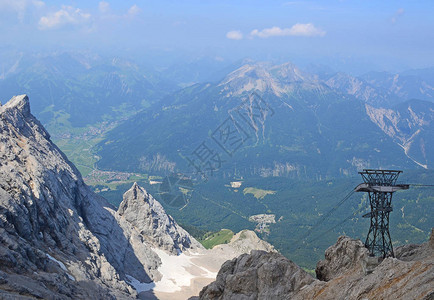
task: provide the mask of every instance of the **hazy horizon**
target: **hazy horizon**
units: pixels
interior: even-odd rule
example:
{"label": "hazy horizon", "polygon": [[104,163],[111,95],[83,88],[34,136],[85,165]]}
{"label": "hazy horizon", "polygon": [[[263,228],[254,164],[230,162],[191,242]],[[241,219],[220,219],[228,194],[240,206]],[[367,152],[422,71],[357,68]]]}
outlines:
{"label": "hazy horizon", "polygon": [[92,2],[82,1],[0,0],[1,32],[2,46],[0,52],[28,52],[87,51],[104,55],[117,56],[144,62],[158,67],[196,59],[200,57],[214,59],[228,63],[247,58],[277,62],[291,61],[298,65],[321,64],[329,66],[336,70],[358,74],[372,70],[379,71],[401,71],[406,69],[430,67],[434,65],[434,23],[431,15],[434,10],[434,3],[430,1],[273,1],[269,4],[258,1],[186,1],[182,2],[164,1],[106,1]]}

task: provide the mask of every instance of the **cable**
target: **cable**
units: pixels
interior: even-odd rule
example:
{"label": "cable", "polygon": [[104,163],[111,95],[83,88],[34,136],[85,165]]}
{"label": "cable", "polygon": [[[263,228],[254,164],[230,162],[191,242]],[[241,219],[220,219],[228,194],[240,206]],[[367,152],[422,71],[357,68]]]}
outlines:
{"label": "cable", "polygon": [[307,232],[304,236],[303,238],[298,239],[298,240],[295,245],[298,246],[297,250],[300,249],[301,245],[312,233],[317,227],[321,224],[335,211],[347,200],[355,193],[354,188],[341,200],[331,209],[316,222]]}
{"label": "cable", "polygon": [[[354,192],[354,190],[353,190],[343,199],[337,204],[314,225],[313,227],[309,229],[306,235],[303,239],[298,242],[301,243],[307,239],[307,238],[313,231],[319,225],[327,218],[331,215],[331,213],[335,210],[347,200]],[[307,243],[311,243],[317,240],[326,234],[332,231],[353,217],[362,210],[365,208],[361,207],[353,213],[337,224],[331,228],[319,235],[307,242]],[[411,183],[407,185],[409,185],[423,187],[434,187],[434,184],[421,184]],[[301,245],[296,249],[301,249]]]}
{"label": "cable", "polygon": [[205,196],[199,191],[196,189],[193,191],[196,192],[201,198],[214,204],[222,208],[227,210],[236,215],[237,215],[242,218],[246,220],[248,220],[248,217],[244,216],[243,214],[232,209],[223,205],[220,203],[212,200]]}
{"label": "cable", "polygon": [[411,184],[407,184],[412,186],[427,187],[434,187],[434,184],[415,184],[409,183]]}
{"label": "cable", "polygon": [[347,200],[353,195],[354,191],[354,189],[352,189],[348,194],[331,209],[316,222],[307,232],[304,237],[304,239],[305,239],[310,236],[310,235],[313,231],[315,229],[322,223],[338,208]]}
{"label": "cable", "polygon": [[342,221],[337,224],[331,228],[320,235],[306,243],[311,243],[317,240],[326,234],[332,231],[336,228],[344,223],[350,219],[356,216],[356,214],[357,214],[365,208],[366,207],[360,207],[359,209],[354,212]]}

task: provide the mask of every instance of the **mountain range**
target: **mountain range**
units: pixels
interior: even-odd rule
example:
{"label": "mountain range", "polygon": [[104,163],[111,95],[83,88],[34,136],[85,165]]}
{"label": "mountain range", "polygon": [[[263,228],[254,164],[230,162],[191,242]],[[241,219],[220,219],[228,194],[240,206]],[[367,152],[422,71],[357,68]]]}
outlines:
{"label": "mountain range", "polygon": [[28,96],[23,95],[14,97],[0,108],[0,237],[0,297],[8,299],[185,299],[237,299],[241,298],[262,299],[335,299],[358,298],[399,299],[418,298],[426,300],[432,299],[434,244],[434,231],[428,242],[420,245],[406,245],[395,249],[397,258],[382,259],[370,257],[362,242],[343,236],[326,251],[324,260],[319,261],[316,268],[316,279],[291,261],[281,255],[269,244],[259,239],[253,231],[242,231],[234,236],[229,243],[207,250],[179,225],[147,191],[135,183],[125,194],[117,210],[102,197],[96,194],[86,185],[77,169],[51,141],[48,133],[37,119],[31,114]]}
{"label": "mountain range", "polygon": [[[367,223],[357,215],[346,223],[299,250],[294,250],[293,245],[330,206],[359,182],[356,171],[366,167],[405,168],[403,182],[430,183],[432,155],[432,100],[427,92],[433,81],[431,69],[406,71],[398,74],[371,73],[355,77],[325,68],[304,70],[291,63],[276,65],[245,60],[224,66],[223,62],[212,60],[182,63],[180,69],[176,66],[158,71],[121,59],[108,59],[86,53],[59,53],[33,56],[17,55],[1,62],[3,72],[0,79],[0,97],[4,99],[16,89],[27,89],[33,97],[30,104],[56,143],[76,165],[93,190],[105,197],[118,208],[124,195],[136,181],[157,199],[171,215],[183,225],[199,239],[207,232],[227,228],[236,231],[259,228],[258,235],[270,242],[287,257],[311,271],[321,252],[341,234],[350,233],[355,237],[364,237]],[[429,189],[415,188],[394,197],[395,212],[391,216],[392,236],[396,245],[424,242],[432,225],[429,215],[432,205]],[[202,179],[184,186],[175,185],[179,197],[167,198],[164,182],[171,178],[164,175],[181,171],[185,178]],[[338,214],[351,215],[367,204],[362,195],[349,200]],[[261,228],[264,224],[249,221],[263,215],[276,221]],[[125,81],[104,86],[106,77],[112,75]],[[342,218],[331,216],[328,227],[334,227]],[[50,101],[54,103],[52,114],[43,109]],[[141,96],[149,92],[149,100],[144,103]],[[394,89],[386,78],[395,78]],[[194,83],[208,78],[209,83]],[[201,161],[207,153],[209,161]],[[51,99],[50,92],[59,96]],[[241,187],[231,188],[233,182]],[[123,87],[132,93],[124,94]],[[93,102],[101,103],[92,109]],[[395,91],[408,91],[399,95]]]}
{"label": "mountain range", "polygon": [[[433,160],[432,142],[434,107],[429,80],[409,80],[415,75],[397,76],[393,84],[387,77],[371,74],[362,79],[339,73],[332,76],[321,76],[305,72],[291,63],[276,65],[265,63],[249,63],[227,74],[221,81],[193,85],[170,95],[111,130],[99,144],[97,153],[101,158],[96,165],[101,169],[140,172],[168,172],[180,171],[188,174],[198,171],[198,163],[209,170],[207,176],[217,173],[221,176],[285,176],[301,178],[312,177],[322,178],[347,175],[364,168],[388,168],[395,169],[430,168]],[[214,155],[212,162],[200,160],[196,153],[203,148]],[[409,99],[414,96],[423,96],[423,100]],[[413,92],[417,86],[420,93]]]}
{"label": "mountain range", "polygon": [[104,58],[94,54],[69,52],[65,53],[45,54],[33,55],[21,53],[8,60],[9,64],[3,67],[3,72],[0,78],[1,99],[7,100],[15,94],[17,90],[30,95],[32,99],[32,110],[45,125],[50,125],[55,129],[59,130],[58,126],[63,126],[63,130],[71,129],[67,127],[82,127],[104,121],[111,121],[124,118],[138,110],[148,106],[169,92],[176,90],[176,85],[168,80],[162,79],[159,73],[142,66],[120,58]]}

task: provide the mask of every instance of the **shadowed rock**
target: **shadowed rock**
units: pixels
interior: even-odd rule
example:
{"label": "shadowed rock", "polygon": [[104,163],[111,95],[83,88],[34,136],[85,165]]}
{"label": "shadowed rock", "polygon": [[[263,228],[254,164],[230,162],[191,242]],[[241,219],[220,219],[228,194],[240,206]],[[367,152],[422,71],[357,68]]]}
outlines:
{"label": "shadowed rock", "polygon": [[[7,104],[0,107],[0,257],[2,276],[0,283],[0,290],[4,288],[12,295],[17,293],[41,298],[105,298],[134,296],[135,292],[125,281],[127,275],[131,275],[144,283],[160,277],[157,269],[160,262],[158,256],[144,242],[144,237],[139,234],[130,223],[122,221],[106,200],[95,194],[85,185],[79,172],[50,140],[50,136],[39,122],[30,113],[29,98],[25,95],[13,97]],[[40,286],[36,288],[35,283],[40,281]]]}

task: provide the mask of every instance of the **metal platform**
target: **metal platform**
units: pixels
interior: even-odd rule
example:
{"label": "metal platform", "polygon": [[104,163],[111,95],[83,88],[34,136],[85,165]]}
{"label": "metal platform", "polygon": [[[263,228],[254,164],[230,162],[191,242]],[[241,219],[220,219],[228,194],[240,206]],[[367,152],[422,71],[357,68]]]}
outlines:
{"label": "metal platform", "polygon": [[400,190],[405,190],[409,188],[409,184],[396,184],[399,175],[403,171],[393,170],[380,170],[366,169],[359,173],[362,177],[364,181],[355,188],[355,192],[366,192],[368,193],[371,212],[368,213],[362,216],[370,219],[370,228],[364,245],[369,249],[370,256],[380,256],[384,258],[388,256],[394,256],[392,244],[389,231],[389,215],[393,210],[391,202],[393,193]]}

